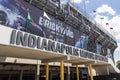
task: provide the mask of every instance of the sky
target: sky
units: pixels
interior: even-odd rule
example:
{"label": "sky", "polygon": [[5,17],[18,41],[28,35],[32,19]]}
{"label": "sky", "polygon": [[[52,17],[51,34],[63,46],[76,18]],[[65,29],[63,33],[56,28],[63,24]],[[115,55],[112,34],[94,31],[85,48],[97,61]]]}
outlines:
{"label": "sky", "polygon": [[[115,38],[116,38],[118,47],[116,49],[114,53],[114,58],[116,63],[119,59],[120,61],[120,10],[119,6],[120,4],[120,0],[62,0],[63,4],[65,1],[71,1],[73,4],[75,6],[79,9],[85,11],[84,13],[86,13],[88,15],[94,20],[98,23],[102,25],[102,27],[112,34]],[[108,25],[105,24],[108,23]],[[112,28],[114,29],[109,29]]]}

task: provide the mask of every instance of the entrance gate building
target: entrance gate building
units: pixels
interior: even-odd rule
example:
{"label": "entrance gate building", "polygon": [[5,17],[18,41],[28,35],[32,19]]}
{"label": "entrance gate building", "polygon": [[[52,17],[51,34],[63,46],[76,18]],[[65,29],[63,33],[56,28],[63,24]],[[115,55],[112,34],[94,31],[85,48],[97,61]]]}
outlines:
{"label": "entrance gate building", "polygon": [[73,5],[68,2],[64,7],[61,7],[62,3],[58,0],[55,2],[51,0],[3,0],[5,1],[0,1],[0,80],[94,80],[93,76],[105,75],[109,75],[111,73],[115,73],[119,72],[115,66],[114,68],[114,59],[113,57],[114,51],[117,47],[116,39],[113,36],[98,25],[95,24],[74,7]]}

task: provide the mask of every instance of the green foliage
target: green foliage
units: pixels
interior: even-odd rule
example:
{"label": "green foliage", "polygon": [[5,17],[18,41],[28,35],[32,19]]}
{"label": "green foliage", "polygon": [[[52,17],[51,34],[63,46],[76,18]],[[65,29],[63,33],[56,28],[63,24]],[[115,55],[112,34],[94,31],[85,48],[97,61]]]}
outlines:
{"label": "green foliage", "polygon": [[117,68],[120,69],[120,60],[118,60],[117,63]]}

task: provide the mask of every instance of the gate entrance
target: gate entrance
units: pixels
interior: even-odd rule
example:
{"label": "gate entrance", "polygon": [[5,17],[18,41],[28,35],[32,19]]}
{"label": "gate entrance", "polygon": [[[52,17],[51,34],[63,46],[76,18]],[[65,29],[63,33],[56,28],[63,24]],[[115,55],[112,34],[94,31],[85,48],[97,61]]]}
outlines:
{"label": "gate entrance", "polygon": [[[10,70],[0,70],[0,80],[35,80],[36,78],[36,67],[35,70],[26,70],[20,65],[16,65],[22,68],[20,70],[13,70],[14,69],[15,69],[15,65],[11,65],[11,68],[12,70],[9,69]],[[49,79],[47,80],[60,80],[60,70],[59,66],[49,66]],[[80,80],[88,80],[89,79],[88,68],[79,68],[79,76]],[[45,65],[41,65],[40,68],[41,68],[40,71],[40,77],[39,75],[40,80],[45,80],[46,78],[45,71],[46,73],[45,69],[46,71]],[[76,74],[75,67],[70,67],[70,80],[76,80],[77,78],[76,79]],[[64,80],[68,80],[67,77],[68,79],[67,71],[67,67],[65,67],[64,72]],[[35,67],[35,65],[31,65],[31,69],[33,67]],[[6,67],[8,66],[10,65],[6,65]],[[13,66],[14,68],[12,69]],[[16,68],[17,69],[17,66]],[[22,70],[23,69],[25,70]]]}

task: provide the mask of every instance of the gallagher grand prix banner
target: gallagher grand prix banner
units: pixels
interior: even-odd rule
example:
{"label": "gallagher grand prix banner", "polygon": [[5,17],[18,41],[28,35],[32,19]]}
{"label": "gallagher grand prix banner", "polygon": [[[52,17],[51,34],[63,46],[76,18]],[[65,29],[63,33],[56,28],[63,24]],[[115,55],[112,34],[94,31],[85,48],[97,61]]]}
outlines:
{"label": "gallagher grand prix banner", "polygon": [[[0,0],[0,24],[13,28],[24,31],[30,33],[40,36],[55,40],[56,41],[70,45],[74,46],[78,48],[86,49],[87,51],[88,47],[88,43],[89,39],[88,35],[87,35],[82,32],[77,30],[61,21],[55,18],[55,16],[52,16],[45,12],[35,7],[28,3],[23,0]],[[92,49],[91,50],[92,52]]]}

